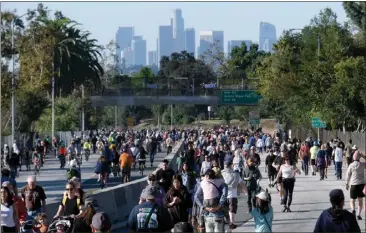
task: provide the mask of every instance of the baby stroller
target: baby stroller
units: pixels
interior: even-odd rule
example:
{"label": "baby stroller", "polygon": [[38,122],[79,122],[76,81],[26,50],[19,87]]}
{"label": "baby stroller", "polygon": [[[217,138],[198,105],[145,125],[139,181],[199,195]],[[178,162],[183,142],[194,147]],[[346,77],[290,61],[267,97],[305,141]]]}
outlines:
{"label": "baby stroller", "polygon": [[54,218],[52,222],[49,226],[47,233],[68,233],[72,232],[73,226],[74,218],[67,216],[63,216],[55,218]]}
{"label": "baby stroller", "polygon": [[21,223],[20,229],[20,233],[31,233],[35,232],[33,230],[34,225],[33,227],[33,221],[31,220],[29,220],[27,221],[22,224]]}

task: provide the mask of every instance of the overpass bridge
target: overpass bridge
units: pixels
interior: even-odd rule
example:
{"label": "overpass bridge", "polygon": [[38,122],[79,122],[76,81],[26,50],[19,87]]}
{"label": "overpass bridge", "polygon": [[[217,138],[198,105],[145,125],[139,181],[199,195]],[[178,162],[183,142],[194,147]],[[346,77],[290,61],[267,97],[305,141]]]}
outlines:
{"label": "overpass bridge", "polygon": [[140,105],[146,105],[169,104],[177,105],[186,104],[213,105],[244,105],[249,106],[256,105],[261,97],[253,90],[246,90],[238,88],[205,88],[195,89],[191,88],[189,89],[183,88],[179,89],[161,88],[122,88],[106,89],[91,96],[92,105],[96,107],[113,106]]}

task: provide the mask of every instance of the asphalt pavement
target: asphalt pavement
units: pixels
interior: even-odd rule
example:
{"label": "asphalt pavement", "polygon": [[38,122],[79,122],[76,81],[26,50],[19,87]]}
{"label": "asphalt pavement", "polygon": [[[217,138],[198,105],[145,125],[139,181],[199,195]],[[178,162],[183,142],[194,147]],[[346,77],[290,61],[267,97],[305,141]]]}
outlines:
{"label": "asphalt pavement", "polygon": [[[306,177],[303,173],[300,175],[296,175],[296,180],[291,208],[292,212],[282,213],[283,205],[280,205],[280,199],[279,194],[275,188],[271,188],[269,189],[272,199],[272,205],[274,209],[274,218],[272,228],[272,232],[313,232],[316,222],[322,211],[331,207],[329,199],[329,192],[334,189],[342,189],[345,195],[345,209],[350,210],[349,203],[349,192],[345,188],[345,179],[346,167],[344,162],[343,165],[343,180],[339,181],[336,179],[334,165],[331,165],[328,169],[328,178],[324,180],[320,180],[319,173],[315,176],[310,175]],[[253,219],[251,219],[233,231],[234,232],[255,232],[255,225]],[[365,210],[364,209],[362,215],[363,220],[358,220],[358,223],[361,229],[361,232],[366,232]],[[263,179],[261,182],[262,187],[267,186],[267,175],[264,171],[264,167],[262,164],[261,169]],[[298,162],[297,166],[300,170],[302,165]],[[265,156],[261,156],[262,163],[264,162]]]}
{"label": "asphalt pavement", "polygon": [[[58,159],[53,156],[49,155],[46,158],[45,166],[41,168],[40,174],[37,178],[37,184],[43,187],[46,193],[47,199],[47,203],[59,202],[60,198],[64,191],[66,182],[66,168],[68,168],[67,164],[64,169],[60,169],[60,164]],[[86,161],[84,156],[83,161],[81,167],[81,176],[83,184],[83,188],[86,193],[91,192],[89,191],[100,189],[99,183],[97,183],[97,176],[94,172],[95,167],[97,159],[100,156],[96,154],[91,154],[89,160],[90,161]],[[166,156],[166,150],[162,147],[162,152],[157,154],[154,161],[153,168],[150,167],[149,161],[146,168],[144,172],[144,176],[149,175],[161,162]],[[17,184],[19,189],[26,185],[28,175],[29,176],[34,175],[34,171],[24,171],[25,167],[23,165],[23,170],[19,173],[19,177],[16,178]],[[121,177],[115,177],[111,174],[107,187],[112,187],[118,185],[122,183]],[[138,174],[138,168],[136,168],[136,172],[132,170],[131,175],[131,180],[142,178],[142,175]]]}

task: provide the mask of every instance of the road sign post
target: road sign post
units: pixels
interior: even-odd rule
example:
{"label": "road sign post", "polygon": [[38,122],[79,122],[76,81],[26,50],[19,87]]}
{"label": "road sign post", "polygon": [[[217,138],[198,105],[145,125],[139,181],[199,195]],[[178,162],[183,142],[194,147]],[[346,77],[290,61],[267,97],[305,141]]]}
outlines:
{"label": "road sign post", "polygon": [[250,111],[249,114],[249,123],[252,125],[259,125],[260,123],[260,112],[258,111]]}
{"label": "road sign post", "polygon": [[261,97],[256,91],[250,90],[222,90],[220,93],[220,104],[223,105],[237,105],[252,106],[257,105]]}
{"label": "road sign post", "polygon": [[313,128],[317,128],[317,132],[318,142],[320,139],[320,128],[326,128],[326,122],[323,121],[319,118],[313,117],[312,120],[312,126]]}
{"label": "road sign post", "polygon": [[209,120],[210,122],[210,118],[211,106],[208,106],[208,110]]}

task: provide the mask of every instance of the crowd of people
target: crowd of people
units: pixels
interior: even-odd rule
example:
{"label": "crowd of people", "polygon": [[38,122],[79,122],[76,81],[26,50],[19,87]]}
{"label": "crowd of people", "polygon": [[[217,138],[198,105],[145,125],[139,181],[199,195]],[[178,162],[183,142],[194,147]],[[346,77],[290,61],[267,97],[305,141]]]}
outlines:
{"label": "crowd of people", "polygon": [[[347,161],[347,170],[345,178],[345,186],[350,192],[352,213],[343,209],[345,197],[342,190],[331,190],[330,195],[331,208],[323,212],[317,221],[314,232],[360,232],[357,221],[362,219],[361,214],[365,192],[365,164],[361,159],[366,158],[350,140],[346,145],[337,138],[325,144],[309,137],[303,142],[297,139],[289,140],[288,135],[277,133],[273,135],[263,133],[259,130],[254,132],[233,127],[223,126],[214,129],[197,129],[174,130],[165,132],[151,131],[132,132],[128,131],[104,131],[74,139],[66,150],[65,156],[70,155],[70,164],[75,167],[72,161],[77,160],[78,151],[90,150],[100,154],[95,171],[99,176],[99,181],[105,187],[112,172],[121,177],[123,182],[129,182],[132,169],[137,162],[141,173],[147,159],[153,168],[155,155],[164,145],[169,153],[177,141],[182,140],[183,149],[173,165],[169,160],[163,160],[159,169],[148,176],[148,184],[141,193],[139,203],[129,212],[128,227],[132,232],[164,232],[173,229],[177,232],[225,232],[225,227],[229,230],[237,229],[236,216],[238,212],[238,198],[242,192],[246,194],[248,214],[253,217],[255,224],[254,232],[272,232],[272,224],[274,216],[273,201],[268,189],[276,188],[280,195],[280,202],[283,207],[282,212],[290,212],[296,180],[296,174],[309,175],[309,164],[313,176],[319,175],[320,182],[328,178],[328,166],[334,165],[337,179],[342,180],[343,157]],[[111,223],[107,213],[100,212],[97,201],[85,196],[79,176],[71,176],[65,186],[65,192],[61,198],[59,208],[51,220],[46,215],[46,194],[43,188],[37,184],[36,176],[28,177],[27,184],[18,195],[16,180],[10,169],[2,169],[1,221],[2,232],[26,232],[27,224],[31,224],[32,231],[41,232],[65,232],[72,227],[73,232],[108,232],[111,228]],[[261,186],[260,182],[265,176],[259,167],[263,161],[268,179],[268,188]],[[358,201],[358,208],[356,213],[356,201]],[[296,167],[300,161],[301,167]]]}

